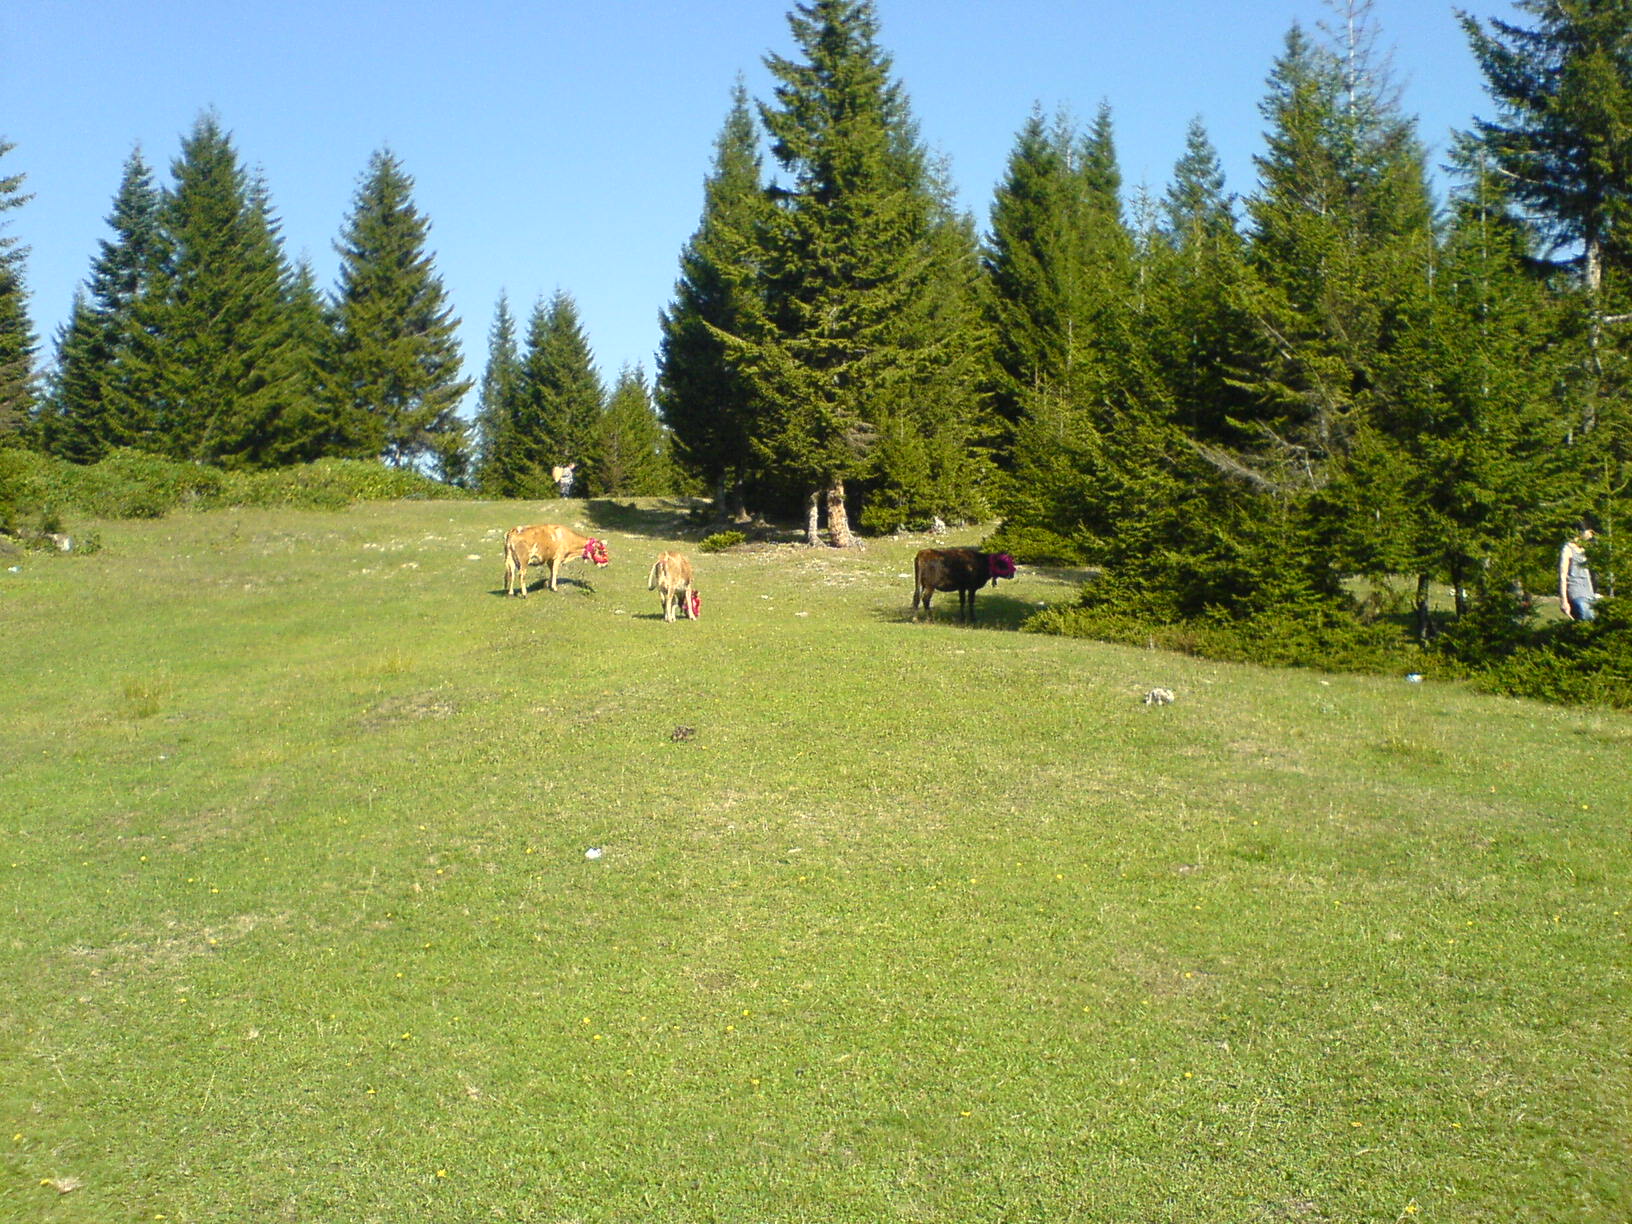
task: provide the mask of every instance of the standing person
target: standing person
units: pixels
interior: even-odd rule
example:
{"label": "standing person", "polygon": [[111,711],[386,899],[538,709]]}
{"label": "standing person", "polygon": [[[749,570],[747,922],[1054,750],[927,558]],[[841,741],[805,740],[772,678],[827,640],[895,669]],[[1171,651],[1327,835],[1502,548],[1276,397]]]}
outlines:
{"label": "standing person", "polygon": [[1593,602],[1597,598],[1584,547],[1596,537],[1595,530],[1584,521],[1578,525],[1577,534],[1562,547],[1559,563],[1559,597],[1561,610],[1567,619],[1590,621],[1594,618]]}

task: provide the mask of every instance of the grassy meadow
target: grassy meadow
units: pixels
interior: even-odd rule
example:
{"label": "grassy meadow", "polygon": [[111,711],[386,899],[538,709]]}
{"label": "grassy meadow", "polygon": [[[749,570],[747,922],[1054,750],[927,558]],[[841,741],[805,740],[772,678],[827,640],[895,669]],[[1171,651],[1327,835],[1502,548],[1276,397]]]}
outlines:
{"label": "grassy meadow", "polygon": [[[844,553],[770,544],[705,555],[673,506],[402,501],[336,512],[231,510],[98,525],[100,553],[0,561],[1,856],[0,1219],[32,1222],[805,1221],[1587,1222],[1632,1218],[1632,715],[1487,698],[1453,685],[1260,669],[1014,631],[1037,604],[1071,597],[1073,574],[1029,569],[979,598],[980,627],[960,627],[946,595],[932,625],[909,622],[912,537]],[[607,539],[610,567],[568,566],[559,592],[502,597],[502,530],[553,518]],[[665,625],[645,577],[658,550],[679,544],[697,565],[703,619]],[[1142,704],[1155,685],[1177,693],[1171,707]]]}

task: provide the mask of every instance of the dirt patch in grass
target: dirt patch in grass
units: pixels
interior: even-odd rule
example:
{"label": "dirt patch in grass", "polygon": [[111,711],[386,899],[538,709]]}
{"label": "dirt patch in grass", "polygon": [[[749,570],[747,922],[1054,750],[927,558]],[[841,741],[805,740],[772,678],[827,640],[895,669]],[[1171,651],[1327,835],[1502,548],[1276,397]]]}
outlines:
{"label": "dirt patch in grass", "polygon": [[458,705],[443,694],[433,691],[422,692],[388,698],[377,704],[359,718],[360,729],[369,732],[377,732],[429,719],[448,718],[459,711]]}

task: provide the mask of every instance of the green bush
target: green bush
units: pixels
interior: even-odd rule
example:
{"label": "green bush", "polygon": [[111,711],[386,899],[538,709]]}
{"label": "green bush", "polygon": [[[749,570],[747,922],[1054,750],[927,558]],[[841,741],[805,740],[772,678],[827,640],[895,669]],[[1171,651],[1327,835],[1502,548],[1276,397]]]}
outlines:
{"label": "green bush", "polygon": [[1261,613],[1248,619],[1205,618],[1165,622],[1146,619],[1136,614],[1098,605],[1051,607],[1032,616],[1021,626],[1025,631],[1047,633],[1174,651],[1217,660],[1280,667],[1302,667],[1341,672],[1375,673],[1436,670],[1414,645],[1391,626],[1365,624],[1338,608],[1312,606]]}
{"label": "green bush", "polygon": [[1187,615],[1125,574],[1108,573],[1085,586],[1077,604],[1051,607],[1027,619],[1024,630],[1166,649],[1226,661],[1349,672],[1427,671],[1436,669],[1422,651],[1394,625],[1365,622],[1349,600],[1306,592],[1287,592],[1232,615],[1216,608],[1201,615]]}
{"label": "green bush", "polygon": [[467,497],[467,493],[417,472],[370,461],[326,459],[308,464],[260,472],[227,472],[198,463],[182,462],[131,450],[116,451],[95,465],[78,465],[25,450],[0,450],[0,530],[38,530],[40,522],[69,513],[105,519],[158,518],[178,509],[235,506],[338,509],[361,501]]}
{"label": "green bush", "polygon": [[2,449],[0,453],[0,532],[11,534],[38,527],[43,516],[55,513],[56,498],[52,491],[52,460],[33,452],[16,449]]}
{"label": "green bush", "polygon": [[1088,557],[1083,545],[1046,528],[1031,526],[1011,526],[1005,523],[981,545],[984,550],[992,552],[1007,552],[1023,564],[1073,566],[1082,565]]}
{"label": "green bush", "polygon": [[699,542],[700,551],[711,553],[723,552],[746,541],[746,535],[740,531],[730,530],[709,535]]}
{"label": "green bush", "polygon": [[1601,705],[1632,709],[1632,608],[1626,600],[1606,599],[1598,603],[1593,622],[1560,621],[1500,657],[1488,659],[1473,677],[1475,686],[1482,690],[1564,704]]}

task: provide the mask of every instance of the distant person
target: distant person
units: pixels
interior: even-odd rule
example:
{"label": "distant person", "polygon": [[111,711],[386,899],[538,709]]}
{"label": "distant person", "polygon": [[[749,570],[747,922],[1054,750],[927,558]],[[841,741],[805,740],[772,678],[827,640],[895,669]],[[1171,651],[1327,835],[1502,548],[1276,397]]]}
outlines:
{"label": "distant person", "polygon": [[1559,563],[1559,597],[1561,610],[1567,619],[1590,621],[1594,619],[1593,604],[1597,597],[1585,550],[1585,546],[1596,538],[1595,530],[1583,521],[1578,527],[1577,534],[1562,547]]}

